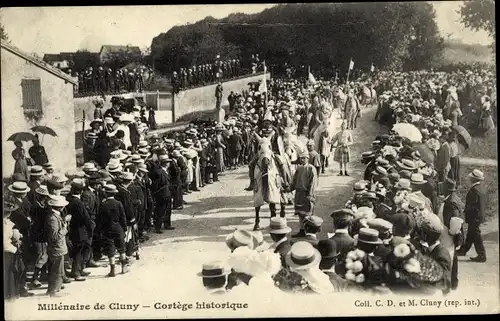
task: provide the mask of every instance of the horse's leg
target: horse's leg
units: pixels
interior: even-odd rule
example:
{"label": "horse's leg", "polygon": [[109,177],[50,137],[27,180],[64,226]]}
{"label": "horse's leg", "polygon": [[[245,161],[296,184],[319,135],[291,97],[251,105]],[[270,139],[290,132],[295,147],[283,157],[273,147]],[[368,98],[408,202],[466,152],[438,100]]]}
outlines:
{"label": "horse's leg", "polygon": [[257,207],[255,207],[255,222],[253,230],[256,231],[260,230],[259,224],[260,222],[260,218],[259,216],[260,212],[260,208],[262,207],[259,206]]}
{"label": "horse's leg", "polygon": [[286,210],[286,204],[284,203],[280,203],[280,217],[284,218],[286,214],[285,208]]}
{"label": "horse's leg", "polygon": [[269,203],[269,207],[271,215],[271,217],[275,217],[276,215],[276,204],[274,203]]}
{"label": "horse's leg", "polygon": [[262,159],[262,180],[261,178],[262,190],[263,200],[267,203],[269,203],[269,197],[270,199],[269,190],[269,180],[268,171],[269,161],[271,161],[267,158]]}

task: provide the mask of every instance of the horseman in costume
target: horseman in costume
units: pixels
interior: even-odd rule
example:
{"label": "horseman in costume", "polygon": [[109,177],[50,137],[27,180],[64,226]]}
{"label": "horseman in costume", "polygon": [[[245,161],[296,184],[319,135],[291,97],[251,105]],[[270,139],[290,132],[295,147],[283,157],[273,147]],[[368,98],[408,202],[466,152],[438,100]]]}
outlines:
{"label": "horseman in costume", "polygon": [[[282,179],[280,176],[280,170],[272,151],[271,145],[272,133],[270,137],[261,137],[256,134],[259,144],[259,149],[256,158],[254,169],[250,168],[251,173],[253,171],[253,179],[254,183],[253,196],[255,211],[255,220],[254,231],[260,230],[260,219],[259,215],[261,206],[268,203],[271,213],[271,217],[276,216],[276,204],[281,203],[282,189]],[[280,216],[284,217],[284,208],[283,210]]]}

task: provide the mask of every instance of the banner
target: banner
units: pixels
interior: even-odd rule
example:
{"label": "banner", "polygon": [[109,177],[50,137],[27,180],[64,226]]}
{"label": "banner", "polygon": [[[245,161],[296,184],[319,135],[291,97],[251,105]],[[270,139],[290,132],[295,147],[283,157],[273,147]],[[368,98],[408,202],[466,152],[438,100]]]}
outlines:
{"label": "banner", "polygon": [[354,66],[354,62],[351,58],[349,66],[349,70],[353,70]]}
{"label": "banner", "polygon": [[313,84],[317,83],[316,82],[315,78],[314,77],[311,72],[309,72],[308,77],[309,82]]}
{"label": "banner", "polygon": [[374,72],[375,68],[373,64],[372,63],[370,71],[373,72]]}

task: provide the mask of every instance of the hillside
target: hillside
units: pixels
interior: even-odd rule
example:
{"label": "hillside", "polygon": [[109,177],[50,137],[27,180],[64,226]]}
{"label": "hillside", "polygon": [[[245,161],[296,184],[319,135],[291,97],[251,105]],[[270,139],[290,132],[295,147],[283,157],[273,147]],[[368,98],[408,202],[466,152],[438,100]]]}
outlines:
{"label": "hillside", "polygon": [[484,45],[474,44],[466,44],[456,41],[447,41],[444,48],[443,53],[443,64],[464,63],[472,63],[476,62],[483,63],[494,64],[494,55],[490,47]]}
{"label": "hillside", "polygon": [[251,54],[259,53],[260,57],[271,64],[281,66],[286,62],[296,66],[309,65],[313,68],[332,68],[344,72],[351,58],[355,61],[357,68],[368,69],[373,63],[377,68],[404,69],[429,68],[442,48],[443,40],[440,36],[435,20],[435,12],[431,3],[423,2],[407,2],[389,3],[374,2],[370,3],[333,3],[281,4],[252,15],[237,13],[222,19],[209,17],[192,24],[175,27],[153,38],[151,46],[152,56],[159,71],[169,73],[182,67],[214,62],[214,57],[220,54],[222,59],[240,57],[245,65],[249,65]]}

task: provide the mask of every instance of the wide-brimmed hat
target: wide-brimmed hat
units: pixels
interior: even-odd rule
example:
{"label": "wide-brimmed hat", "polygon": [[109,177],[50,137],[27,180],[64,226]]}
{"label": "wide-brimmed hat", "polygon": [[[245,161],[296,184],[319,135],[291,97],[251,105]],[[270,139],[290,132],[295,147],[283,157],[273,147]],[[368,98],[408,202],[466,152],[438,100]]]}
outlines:
{"label": "wide-brimmed hat", "polygon": [[51,196],[49,200],[48,201],[48,205],[54,207],[64,207],[68,205],[69,204],[67,200],[66,200],[64,196],[62,196],[58,195],[60,196]]}
{"label": "wide-brimmed hat", "polygon": [[427,181],[427,179],[426,181],[421,173],[415,173],[411,175],[411,179],[410,179],[412,184],[421,185],[421,184],[425,184]]}
{"label": "wide-brimmed hat", "polygon": [[138,170],[146,173],[150,171],[148,169],[146,165],[147,164],[141,163],[137,165],[137,168]]}
{"label": "wide-brimmed hat", "polygon": [[48,196],[49,194],[48,190],[47,185],[40,185],[39,187],[35,189],[35,193],[40,194],[38,195]]}
{"label": "wide-brimmed hat", "polygon": [[470,173],[468,175],[469,178],[473,178],[477,180],[484,180],[484,173],[481,171],[477,169],[475,169]]}
{"label": "wide-brimmed hat", "polygon": [[122,171],[122,167],[120,163],[118,162],[109,162],[107,166],[106,165],[106,170],[110,173],[115,173],[120,172]]}
{"label": "wide-brimmed hat", "polygon": [[398,161],[396,162],[399,167],[404,170],[408,170],[412,171],[418,168],[413,160],[405,159],[400,160],[402,161]]}
{"label": "wide-brimmed hat", "polygon": [[277,217],[272,217],[270,220],[270,224],[268,228],[269,233],[272,234],[285,234],[290,233],[292,229],[287,225],[287,222],[285,218]]}
{"label": "wide-brimmed hat", "polygon": [[86,162],[88,163],[84,163],[82,167],[82,170],[88,172],[97,172],[98,170],[95,165],[95,164],[91,162]]}
{"label": "wide-brimmed hat", "polygon": [[394,188],[399,189],[408,190],[408,191],[412,189],[411,186],[411,182],[409,179],[401,178],[400,178],[396,184],[395,183]]}
{"label": "wide-brimmed hat", "polygon": [[132,154],[130,158],[130,161],[133,163],[139,163],[143,161],[140,155],[138,154]]}
{"label": "wide-brimmed hat", "polygon": [[285,258],[286,262],[290,268],[297,270],[304,270],[316,266],[320,263],[321,259],[321,253],[317,249],[313,247],[311,243],[304,241],[298,241],[292,245],[291,250],[286,254]]}
{"label": "wide-brimmed hat", "polygon": [[14,182],[8,186],[8,190],[12,192],[13,193],[19,194],[28,193],[30,190],[30,188],[28,187],[26,182],[18,181]]}
{"label": "wide-brimmed hat", "polygon": [[42,165],[43,169],[47,171],[48,170],[52,170],[53,168],[53,167],[52,163],[48,162]]}
{"label": "wide-brimmed hat", "polygon": [[379,237],[379,233],[377,230],[369,228],[361,228],[358,234],[354,236],[354,240],[355,239],[359,242],[365,243],[368,244],[381,244],[383,243],[381,239]]}
{"label": "wide-brimmed hat", "polygon": [[30,177],[43,176],[45,173],[44,169],[39,165],[34,165],[36,166],[32,166],[30,170]]}
{"label": "wide-brimmed hat", "polygon": [[425,200],[422,198],[415,195],[410,195],[408,199],[408,202],[403,203],[401,206],[404,210],[411,212],[412,212],[417,209],[424,209],[425,207]]}
{"label": "wide-brimmed hat", "polygon": [[51,179],[46,182],[47,188],[51,189],[52,190],[60,190],[64,188],[64,186],[63,184],[52,177],[52,179]]}
{"label": "wide-brimmed hat", "polygon": [[373,210],[373,209],[369,207],[363,206],[364,207],[360,207],[354,212],[355,218],[360,219],[372,219],[376,217],[376,215]]}
{"label": "wide-brimmed hat", "polygon": [[128,181],[132,181],[134,178],[134,174],[130,172],[122,172],[119,177],[120,177],[120,179]]}
{"label": "wide-brimmed hat", "polygon": [[320,253],[322,258],[327,259],[336,257],[340,254],[337,250],[336,242],[330,239],[326,239],[324,240],[320,240],[317,245],[316,247],[317,249]]}
{"label": "wide-brimmed hat", "polygon": [[211,261],[213,262],[204,263],[202,267],[202,271],[197,274],[199,276],[205,278],[209,278],[222,277],[227,275],[231,272],[230,271],[229,267],[221,261]]}
{"label": "wide-brimmed hat", "polygon": [[117,189],[116,185],[112,184],[107,184],[105,185],[104,186],[104,192],[112,194],[110,193],[118,193],[118,189]]}
{"label": "wide-brimmed hat", "polygon": [[149,143],[147,141],[143,140],[139,141],[139,148],[145,148],[149,147]]}
{"label": "wide-brimmed hat", "polygon": [[373,218],[375,219],[368,220],[367,223],[369,227],[369,228],[377,230],[380,234],[390,233],[392,232],[393,224],[390,222],[381,218]]}
{"label": "wide-brimmed hat", "polygon": [[251,249],[255,249],[259,244],[257,237],[250,231],[241,229],[238,229],[226,236],[225,242],[228,247],[233,250],[237,248],[242,246],[246,246]]}
{"label": "wide-brimmed hat", "polygon": [[358,194],[364,192],[366,189],[366,185],[368,185],[363,182],[365,181],[358,181],[353,185],[353,189],[354,193]]}
{"label": "wide-brimmed hat", "polygon": [[74,188],[78,188],[83,189],[85,187],[85,183],[84,179],[80,178],[75,178],[71,181],[70,186]]}
{"label": "wide-brimmed hat", "polygon": [[158,159],[161,161],[172,161],[172,160],[169,156],[168,154],[162,154],[164,155],[159,155]]}

